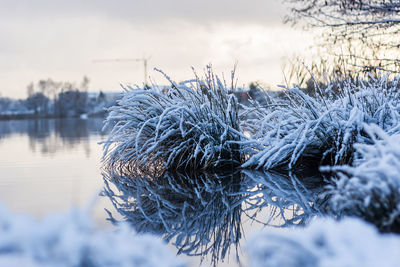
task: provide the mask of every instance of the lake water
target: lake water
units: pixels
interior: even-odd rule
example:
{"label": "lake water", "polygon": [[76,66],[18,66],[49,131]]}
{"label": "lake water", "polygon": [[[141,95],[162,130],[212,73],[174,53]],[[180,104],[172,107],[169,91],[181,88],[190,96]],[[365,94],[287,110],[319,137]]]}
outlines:
{"label": "lake water", "polygon": [[[246,171],[227,175],[199,174],[195,177],[188,177],[182,174],[168,173],[158,179],[148,179],[144,177],[135,177],[127,180],[120,177],[111,177],[100,171],[102,148],[98,143],[106,139],[106,133],[102,132],[102,119],[56,119],[44,120],[0,121],[0,203],[8,207],[11,211],[27,213],[39,217],[49,213],[68,210],[72,206],[84,207],[96,198],[93,215],[97,223],[103,226],[110,225],[105,207],[111,211],[112,216],[129,220],[138,232],[148,232],[159,235],[168,240],[171,248],[176,251],[182,250],[184,254],[197,254],[206,256],[202,266],[210,266],[216,260],[219,266],[238,266],[236,259],[236,247],[243,263],[247,262],[241,250],[252,233],[270,225],[285,225],[300,224],[306,222],[310,216],[318,212],[314,204],[315,188],[312,184],[320,184],[318,178],[309,178],[306,183],[301,183],[295,175],[284,177],[278,174]],[[191,257],[180,255],[192,266],[199,266],[201,256]],[[108,197],[98,197],[99,192],[106,186]],[[230,254],[223,257],[224,249],[230,249]],[[104,184],[103,176],[109,178]],[[119,209],[114,210],[113,203]]]}
{"label": "lake water", "polygon": [[[30,120],[0,121],[0,202],[8,207],[11,211],[27,213],[36,216],[42,216],[48,213],[67,210],[72,206],[84,207],[88,205],[91,200],[96,197],[102,188],[103,182],[100,171],[100,161],[102,153],[102,148],[98,143],[106,137],[101,131],[102,125],[102,119],[83,120],[79,119],[52,119],[50,120]],[[103,199],[99,199],[94,210],[94,216],[99,223],[104,223],[105,216],[102,205],[106,205],[107,201]]]}

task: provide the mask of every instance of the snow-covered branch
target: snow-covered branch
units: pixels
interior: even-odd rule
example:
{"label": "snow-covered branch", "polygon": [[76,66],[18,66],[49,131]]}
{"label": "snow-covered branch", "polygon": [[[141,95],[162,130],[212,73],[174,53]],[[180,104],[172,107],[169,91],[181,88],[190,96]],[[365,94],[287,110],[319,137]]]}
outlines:
{"label": "snow-covered branch", "polygon": [[[310,27],[319,27],[326,28],[322,35],[324,38],[320,39],[321,46],[328,46],[333,48],[339,44],[341,49],[348,46],[357,46],[357,51],[353,54],[356,56],[365,55],[374,56],[375,60],[363,60],[359,67],[351,58],[346,58],[345,63],[354,69],[363,72],[367,72],[372,70],[393,71],[400,72],[400,67],[398,61],[398,50],[400,27],[400,2],[388,0],[343,0],[339,1],[333,0],[316,0],[312,1],[302,0],[284,0],[288,5],[291,11],[286,18],[286,22],[303,25]],[[384,67],[378,58],[384,56],[390,56],[391,62]],[[362,46],[367,51],[359,51]]]}

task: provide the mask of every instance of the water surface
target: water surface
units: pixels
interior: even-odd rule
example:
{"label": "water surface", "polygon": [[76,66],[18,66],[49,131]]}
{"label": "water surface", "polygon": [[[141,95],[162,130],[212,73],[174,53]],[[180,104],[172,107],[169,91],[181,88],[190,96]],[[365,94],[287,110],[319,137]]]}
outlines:
{"label": "water surface", "polygon": [[105,183],[104,195],[108,197],[115,207],[110,213],[110,220],[117,222],[122,220],[131,224],[137,232],[154,234],[161,237],[174,247],[179,254],[183,255],[196,266],[202,262],[204,266],[216,265],[221,266],[236,266],[242,263],[246,266],[245,247],[247,237],[255,232],[267,227],[288,227],[306,224],[312,217],[321,213],[317,198],[321,189],[321,181],[319,176],[299,177],[293,174],[285,174],[268,172],[238,170],[233,173],[188,173],[166,172],[159,176],[147,176],[141,171],[133,170],[128,166],[119,164],[104,171]]}
{"label": "water surface", "polygon": [[[219,266],[239,266],[238,259],[246,266],[246,259],[243,252],[248,237],[253,233],[266,227],[283,227],[307,223],[312,216],[319,213],[315,198],[318,194],[319,177],[300,177],[293,175],[248,171],[238,171],[234,173],[202,173],[198,174],[172,173],[168,172],[160,177],[148,177],[138,173],[110,173],[110,169],[101,169],[102,146],[98,144],[106,138],[106,133],[102,132],[102,119],[53,119],[39,120],[0,121],[0,203],[7,206],[11,211],[27,213],[39,217],[49,213],[68,210],[71,206],[86,207],[92,199],[97,198],[93,211],[96,222],[101,225],[110,225],[110,217],[118,221],[128,221],[139,233],[151,233],[159,236],[168,242],[171,249],[178,253],[192,266],[209,266],[215,264]],[[104,197],[96,197],[102,190]],[[109,209],[109,215],[103,208]]]}
{"label": "water surface", "polygon": [[[42,216],[48,213],[67,210],[72,206],[85,207],[100,191],[103,183],[100,173],[100,161],[102,150],[98,143],[106,137],[101,131],[102,125],[102,119],[83,120],[79,119],[50,119],[48,120],[28,120],[0,121],[0,203],[7,206],[11,211],[28,213],[34,216]],[[104,223],[104,214],[102,204],[98,203],[95,210],[95,217],[98,222]]]}

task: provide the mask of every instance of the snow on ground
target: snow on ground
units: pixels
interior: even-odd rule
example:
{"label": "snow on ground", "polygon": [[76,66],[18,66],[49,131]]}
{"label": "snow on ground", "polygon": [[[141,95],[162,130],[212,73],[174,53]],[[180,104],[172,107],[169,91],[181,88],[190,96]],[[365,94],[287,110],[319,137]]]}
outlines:
{"label": "snow on ground", "polygon": [[375,224],[381,231],[400,232],[400,134],[389,135],[376,125],[364,126],[373,141],[373,144],[356,144],[355,147],[358,156],[354,163],[355,167],[347,166],[340,166],[327,168],[337,173],[339,179],[335,181],[334,185],[328,188],[328,194],[330,198],[329,204],[334,214],[357,216]]}
{"label": "snow on ground", "polygon": [[35,267],[39,266],[58,267],[84,266],[95,267],[105,266],[142,267],[161,267],[184,266],[182,262],[172,253],[160,239],[149,235],[135,235],[127,225],[121,225],[118,230],[114,229],[103,229],[96,227],[89,215],[88,211],[74,209],[68,212],[49,215],[41,220],[26,215],[12,214],[1,206],[0,211],[0,266],[16,266]]}
{"label": "snow on ground", "polygon": [[375,227],[358,219],[352,218],[348,218],[339,222],[329,219],[318,219],[305,228],[300,228],[288,230],[282,229],[271,229],[267,231],[255,234],[248,242],[247,250],[250,257],[251,267],[262,267],[266,266],[271,267],[279,266],[290,267],[303,267],[314,266],[323,267],[327,266],[334,267],[341,267],[345,266],[350,267],[372,267],[379,266],[384,267],[399,266],[400,258],[400,236],[393,234],[379,234]]}

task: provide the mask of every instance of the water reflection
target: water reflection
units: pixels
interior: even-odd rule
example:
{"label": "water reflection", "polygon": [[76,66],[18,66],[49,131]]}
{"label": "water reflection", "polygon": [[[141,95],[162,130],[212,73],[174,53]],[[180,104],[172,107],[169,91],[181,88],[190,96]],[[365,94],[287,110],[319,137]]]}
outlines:
{"label": "water reflection", "polygon": [[28,135],[29,141],[29,147],[31,151],[51,155],[66,150],[71,150],[78,146],[85,146],[85,152],[87,156],[90,154],[90,150],[87,140],[90,135],[96,134],[105,135],[101,130],[102,126],[103,126],[102,119],[93,119],[87,120],[70,118],[68,119],[52,119],[28,120],[0,121],[0,141],[12,136],[18,135],[23,136]]}
{"label": "water reflection", "polygon": [[[320,198],[323,189],[322,185],[323,181],[322,177],[318,174],[304,176],[300,177],[292,173],[286,173],[251,171],[243,170],[244,179],[250,183],[253,187],[248,187],[249,192],[247,197],[243,199],[243,211],[248,217],[265,225],[272,226],[286,227],[296,225],[305,225],[313,216],[321,214],[321,209],[323,205]],[[269,212],[260,222],[258,214],[267,207],[269,207]]]}
{"label": "water reflection", "polygon": [[241,237],[240,219],[241,215],[241,194],[237,194],[242,188],[242,177],[240,173],[233,173],[228,175],[216,174],[201,174],[189,176],[185,174],[167,172],[159,177],[147,177],[142,175],[128,176],[115,175],[108,172],[105,176],[105,193],[111,200],[116,210],[139,232],[149,232],[162,235],[165,240],[170,241],[178,248],[178,253],[183,253],[187,255],[197,255],[204,256],[211,253],[213,260],[224,258],[231,244],[237,245]]}
{"label": "water reflection", "polygon": [[[213,265],[224,259],[229,251],[233,249],[239,262],[239,241],[244,236],[243,229],[243,218],[250,218],[250,222],[265,225],[277,225],[281,227],[306,223],[310,218],[320,213],[316,199],[321,189],[321,176],[299,177],[292,174],[285,174],[245,171],[226,174],[188,174],[167,172],[158,177],[149,177],[139,172],[127,174],[122,174],[114,169],[105,169],[103,173],[105,184],[104,193],[111,201],[117,213],[109,212],[110,220],[115,223],[121,220],[129,222],[137,232],[148,232],[162,236],[165,240],[176,246],[178,253],[182,253],[192,256],[201,256],[202,260],[206,256],[210,256]],[[115,219],[118,215],[123,219]]]}
{"label": "water reflection", "polygon": [[[0,202],[14,212],[22,212],[37,216],[42,216],[48,213],[68,209],[71,205],[85,207],[102,186],[103,182],[101,178],[100,165],[102,150],[98,143],[105,139],[101,130],[103,119],[51,119],[47,120],[26,120],[0,121],[0,174]],[[104,211],[99,201],[99,206],[94,210],[94,215],[98,223],[102,224],[106,223]],[[103,202],[109,202],[105,198]]]}

